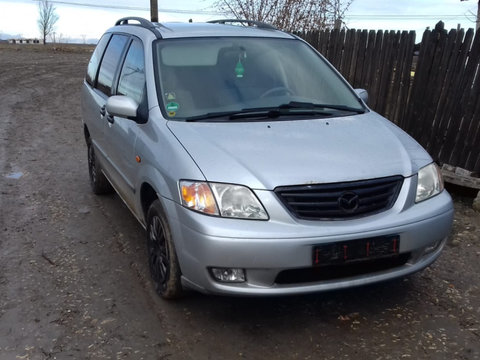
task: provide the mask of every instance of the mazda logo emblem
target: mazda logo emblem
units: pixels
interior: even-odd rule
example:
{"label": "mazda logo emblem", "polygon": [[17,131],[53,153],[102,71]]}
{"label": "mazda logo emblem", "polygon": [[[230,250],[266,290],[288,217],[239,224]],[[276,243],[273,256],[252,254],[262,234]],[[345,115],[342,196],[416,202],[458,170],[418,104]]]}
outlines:
{"label": "mazda logo emblem", "polygon": [[346,213],[352,213],[358,208],[359,204],[359,196],[355,193],[351,191],[347,191],[342,193],[338,199],[338,205],[340,209]]}

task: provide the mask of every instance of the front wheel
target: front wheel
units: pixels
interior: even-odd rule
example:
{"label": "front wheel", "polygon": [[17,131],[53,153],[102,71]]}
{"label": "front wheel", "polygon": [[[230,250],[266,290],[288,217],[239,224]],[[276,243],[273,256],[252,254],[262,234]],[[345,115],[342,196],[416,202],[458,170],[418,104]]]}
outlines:
{"label": "front wheel", "polygon": [[151,274],[157,292],[163,299],[174,299],[180,297],[183,292],[181,281],[181,274],[171,234],[165,214],[159,200],[155,200],[149,208],[147,216],[147,244],[149,265]]}

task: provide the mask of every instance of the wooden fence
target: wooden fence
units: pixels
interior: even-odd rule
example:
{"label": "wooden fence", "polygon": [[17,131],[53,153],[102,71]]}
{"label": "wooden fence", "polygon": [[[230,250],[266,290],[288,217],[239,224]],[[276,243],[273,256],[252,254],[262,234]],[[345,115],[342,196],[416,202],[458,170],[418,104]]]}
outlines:
{"label": "wooden fence", "polygon": [[351,30],[338,30],[306,33],[301,35],[330,61],[355,88],[366,88],[369,93],[369,106],[404,129],[425,147],[435,160],[472,171],[480,172],[480,34],[474,38],[474,30],[452,30],[447,33],[443,27],[443,23],[439,23],[434,30],[425,30],[419,49],[419,53],[415,51],[415,32]]}

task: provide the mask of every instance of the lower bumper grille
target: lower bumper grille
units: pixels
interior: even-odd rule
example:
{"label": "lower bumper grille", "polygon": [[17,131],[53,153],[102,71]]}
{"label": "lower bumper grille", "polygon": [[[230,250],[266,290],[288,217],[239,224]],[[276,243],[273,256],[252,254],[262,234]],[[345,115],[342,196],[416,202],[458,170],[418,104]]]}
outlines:
{"label": "lower bumper grille", "polygon": [[313,267],[297,269],[285,270],[279,273],[274,283],[281,284],[293,284],[324,281],[347,278],[372,273],[388,270],[405,265],[411,256],[410,252],[394,257],[338,265],[330,265],[318,267]]}

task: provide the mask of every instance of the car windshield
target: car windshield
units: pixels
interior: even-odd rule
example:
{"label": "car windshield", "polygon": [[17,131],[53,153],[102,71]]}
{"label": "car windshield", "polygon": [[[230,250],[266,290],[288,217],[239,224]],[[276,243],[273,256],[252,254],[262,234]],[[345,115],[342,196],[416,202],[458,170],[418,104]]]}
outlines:
{"label": "car windshield", "polygon": [[266,116],[272,118],[286,115],[299,117],[342,116],[358,113],[364,113],[365,109],[354,93],[320,56],[306,44],[295,39],[261,38],[243,38],[239,37],[217,38],[171,39],[158,41],[155,45],[160,103],[165,116],[172,120],[229,119],[240,114],[242,119]]}

